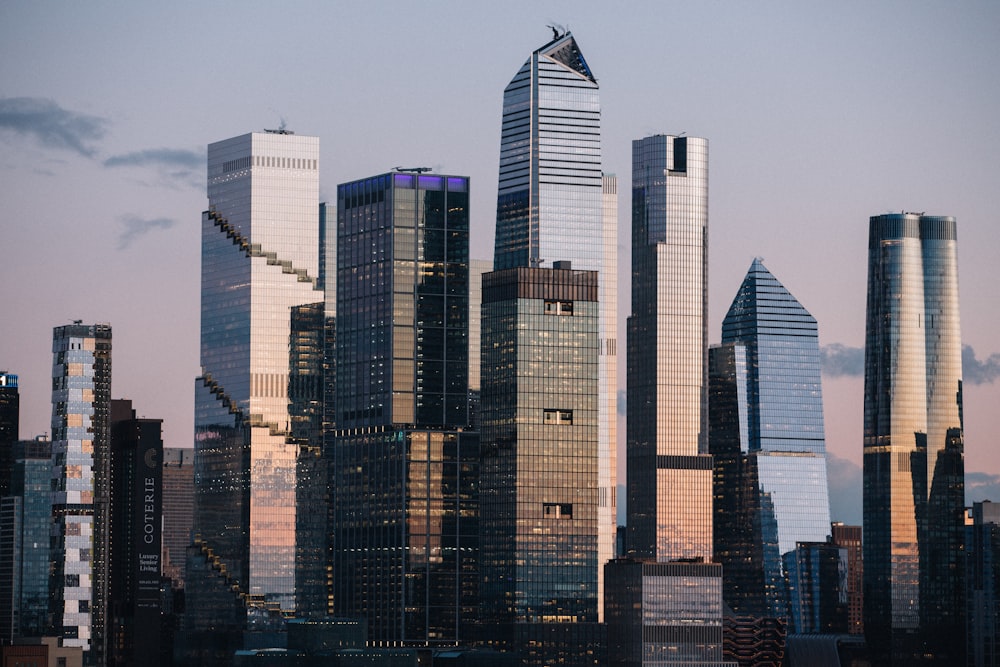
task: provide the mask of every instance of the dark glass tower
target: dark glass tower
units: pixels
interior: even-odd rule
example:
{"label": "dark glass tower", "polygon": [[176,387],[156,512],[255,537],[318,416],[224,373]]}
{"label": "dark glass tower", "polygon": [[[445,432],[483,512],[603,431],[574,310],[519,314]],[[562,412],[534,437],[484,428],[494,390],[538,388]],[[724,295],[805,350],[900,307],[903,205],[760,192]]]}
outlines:
{"label": "dark glass tower", "polygon": [[0,642],[7,644],[17,637],[39,637],[47,631],[49,579],[50,528],[52,524],[51,501],[51,443],[46,439],[16,441],[13,446],[13,464],[9,494],[0,500]]}
{"label": "dark glass tower", "polygon": [[469,179],[465,177],[396,172],[338,185],[337,216],[336,385],[332,419],[336,423],[330,488],[333,496],[333,597],[335,614],[367,618],[370,640],[383,646],[456,644],[475,616],[476,598],[478,436],[465,430],[468,418]]}
{"label": "dark glass tower", "polygon": [[[710,400],[712,404],[710,445],[717,470],[715,496],[715,557],[726,567],[726,601],[735,612],[781,618],[803,607],[807,602],[790,599],[782,560],[801,542],[824,543],[830,532],[829,509],[817,325],[816,321],[757,258],[752,263],[722,324],[722,347],[711,349],[710,370]],[[789,633],[800,631],[801,625],[791,624]]]}
{"label": "dark glass tower", "polygon": [[919,655],[935,658],[946,664],[960,664],[964,657],[964,609],[956,599],[962,569],[954,566],[962,548],[963,500],[962,377],[955,218],[903,213],[875,216],[870,219],[865,369],[864,436],[864,575],[865,635],[880,659],[905,661]]}
{"label": "dark glass tower", "polygon": [[546,628],[597,622],[598,408],[597,404],[599,319],[597,272],[572,270],[557,262],[555,269],[521,267],[483,275],[482,381],[481,541],[481,618],[488,641],[502,649],[520,651],[523,664],[588,664],[568,653],[532,656],[530,646],[543,644]]}
{"label": "dark glass tower", "polygon": [[137,418],[130,400],[111,400],[111,544],[109,582],[109,644],[107,665],[158,665],[161,655],[163,612],[161,600],[163,497],[162,473],[163,447],[161,433],[162,419]]}
{"label": "dark glass tower", "polygon": [[13,460],[13,447],[19,436],[19,399],[18,376],[4,371],[0,371],[0,499],[8,494]]}

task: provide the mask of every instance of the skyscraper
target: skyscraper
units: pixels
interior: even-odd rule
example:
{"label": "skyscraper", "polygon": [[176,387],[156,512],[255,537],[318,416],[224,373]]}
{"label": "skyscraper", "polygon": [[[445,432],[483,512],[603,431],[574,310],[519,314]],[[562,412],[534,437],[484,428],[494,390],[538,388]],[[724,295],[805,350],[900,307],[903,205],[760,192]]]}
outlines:
{"label": "skyscraper", "polygon": [[337,616],[366,617],[370,640],[382,646],[451,646],[463,638],[476,610],[478,436],[468,430],[469,178],[396,171],[337,186],[336,392],[333,404],[335,427],[331,470],[334,606]]}
{"label": "skyscraper", "polygon": [[14,638],[40,636],[46,632],[47,626],[49,591],[49,549],[52,518],[50,494],[51,490],[51,444],[48,439],[41,437],[34,440],[24,440],[14,443],[10,493],[0,500],[0,641],[7,644]]}
{"label": "skyscraper", "polygon": [[963,507],[960,502],[962,481],[962,377],[955,218],[904,213],[873,216],[870,220],[864,402],[864,581],[865,633],[869,643],[886,658],[908,660],[914,655],[931,655],[957,665],[965,649],[953,640],[963,634],[964,612],[954,598],[960,569],[954,565],[962,548]]}
{"label": "skyscraper", "polygon": [[107,616],[109,552],[111,356],[112,332],[108,324],[86,325],[76,323],[55,328],[53,334],[51,475],[53,531],[50,585],[50,610],[54,632],[63,638],[63,645],[80,647],[87,653],[88,664],[104,664],[107,653]]}
{"label": "skyscraper", "polygon": [[863,571],[862,548],[862,526],[846,525],[841,522],[833,522],[831,526],[832,536],[832,542],[847,551],[848,633],[860,635],[864,632],[863,615]]}
{"label": "skyscraper", "polygon": [[707,328],[708,143],[706,139],[657,135],[633,141],[632,315],[629,319],[627,406],[628,552],[635,557],[660,561],[699,558],[707,562],[712,559],[712,461],[707,448],[706,380]]}
{"label": "skyscraper", "polygon": [[[552,266],[553,261],[570,261],[574,270],[598,271],[600,321],[599,394],[599,454],[598,581],[599,601],[603,593],[603,563],[613,556],[616,530],[617,377],[617,178],[602,173],[599,86],[572,33],[554,31],[553,39],[532,53],[504,90],[499,173],[494,269]],[[603,604],[599,604],[599,616],[603,614]]]}
{"label": "skyscraper", "polygon": [[[717,471],[715,514],[720,524],[715,531],[716,558],[726,568],[726,601],[736,613],[783,617],[806,603],[789,599],[782,562],[786,554],[795,550],[797,542],[824,543],[830,531],[819,347],[816,321],[758,259],[754,259],[722,324],[722,346],[711,350],[710,368],[711,404],[710,446]],[[738,396],[730,410],[725,396]],[[802,631],[793,622],[788,632]]]}
{"label": "skyscraper", "polygon": [[162,513],[162,470],[163,446],[161,434],[162,419],[137,418],[131,400],[111,400],[111,485],[109,594],[108,601],[108,665],[152,665],[160,662],[161,654],[163,612],[160,589],[162,569],[161,553]]}
{"label": "skyscraper", "polygon": [[11,468],[13,464],[13,447],[19,436],[19,399],[18,376],[6,371],[0,371],[0,498],[7,496],[10,480]]}
{"label": "skyscraper", "polygon": [[[195,431],[196,540],[206,565],[187,574],[203,580],[189,590],[189,618],[194,630],[251,626],[295,607],[296,469],[300,446],[294,430],[302,414],[291,414],[289,391],[293,309],[324,301],[318,282],[319,270],[318,139],[281,130],[250,133],[208,145],[208,209],[202,216],[201,374],[196,383]],[[233,604],[213,610],[208,591],[231,590],[231,598],[248,611],[233,614]]]}
{"label": "skyscraper", "polygon": [[[707,325],[708,142],[700,138],[657,135],[633,141],[632,192],[632,309],[628,327],[627,443],[628,555],[643,564],[641,573],[629,561],[616,561],[608,565],[606,599],[611,650],[621,642],[619,631],[633,632],[631,643],[642,642],[632,653],[643,656],[641,664],[722,664],[722,570],[712,560],[712,457],[708,454],[706,396]],[[610,617],[627,606],[629,590],[620,588],[635,576],[641,584],[642,616],[613,632]]]}
{"label": "skyscraper", "polygon": [[570,260],[577,270],[602,270],[602,184],[599,86],[572,34],[567,31],[534,51],[504,90],[494,269],[498,270],[518,266],[541,266],[557,260]]}
{"label": "skyscraper", "polygon": [[598,277],[595,271],[576,271],[556,261],[556,269],[518,267],[483,275],[483,322],[480,517],[482,522],[480,620],[499,649],[521,651],[522,664],[587,664],[572,656],[548,653],[537,663],[528,656],[530,646],[544,643],[542,631],[558,626],[597,623],[598,419],[598,362],[599,332]]}

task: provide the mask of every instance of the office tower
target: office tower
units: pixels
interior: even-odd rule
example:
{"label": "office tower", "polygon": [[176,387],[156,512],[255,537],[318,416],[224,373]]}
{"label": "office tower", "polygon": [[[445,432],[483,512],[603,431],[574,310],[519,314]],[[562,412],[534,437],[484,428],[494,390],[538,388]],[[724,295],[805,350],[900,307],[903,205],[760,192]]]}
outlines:
{"label": "office tower", "polygon": [[864,575],[865,635],[880,659],[908,660],[917,654],[955,663],[964,659],[964,648],[953,641],[964,633],[964,610],[957,604],[955,578],[961,574],[953,565],[962,548],[960,526],[964,520],[964,507],[955,504],[962,492],[954,487],[962,481],[962,380],[955,218],[902,213],[874,216],[870,219],[864,408]]}
{"label": "office tower", "polygon": [[723,651],[723,612],[722,591],[723,567],[714,563],[688,562],[661,562],[618,559],[606,565],[606,619],[608,638],[608,664],[614,667],[631,667],[679,665],[686,667],[736,667],[737,663],[725,659]]}
{"label": "office tower", "polygon": [[337,194],[337,259],[335,435],[331,471],[334,612],[339,616],[367,618],[369,639],[381,646],[452,645],[464,638],[467,624],[475,617],[478,543],[477,506],[478,436],[466,430],[468,413],[469,178],[416,172],[387,173],[340,185]]}
{"label": "office tower", "polygon": [[44,635],[47,625],[49,582],[49,546],[52,518],[50,494],[51,486],[51,444],[46,438],[40,437],[35,440],[16,441],[12,447],[13,463],[9,494],[0,500],[0,643],[9,643],[14,638]]}
{"label": "office tower", "polygon": [[281,130],[254,132],[208,145],[208,209],[202,216],[201,376],[196,381],[195,432],[196,548],[188,562],[188,579],[197,578],[196,585],[187,587],[187,630],[209,634],[264,627],[295,609],[297,468],[301,445],[298,429],[307,415],[290,411],[297,385],[289,387],[296,375],[290,357],[295,309],[324,301],[318,284],[320,236],[318,191],[319,139]]}
{"label": "office tower", "polygon": [[[598,489],[598,448],[599,316],[597,271],[573,271],[569,263],[556,262],[555,269],[516,267],[483,275],[481,467],[480,474],[481,564],[480,621],[500,650],[520,652],[524,662],[529,646],[543,641],[540,634],[544,625],[597,623]],[[580,664],[569,657],[550,654],[539,659]]]}
{"label": "office tower", "polygon": [[13,462],[13,447],[19,436],[19,399],[18,376],[6,371],[0,371],[0,498],[6,496],[9,489],[11,469]]}
{"label": "office tower", "polygon": [[[627,554],[637,562],[615,561],[607,566],[606,603],[610,650],[616,652],[610,614],[628,595],[610,579],[642,581],[641,615],[628,622],[643,644],[643,663],[722,664],[722,574],[719,566],[712,563],[712,457],[708,454],[706,401],[708,165],[708,145],[706,139],[657,135],[633,141],[632,266],[632,312],[628,323],[627,494],[628,501]],[[668,632],[646,631],[645,625],[672,626]]]}
{"label": "office tower", "polygon": [[162,636],[162,609],[160,588],[163,515],[162,462],[163,458],[162,419],[137,418],[131,400],[111,400],[111,460],[110,553],[108,615],[108,665],[154,665],[160,663]]}
{"label": "office tower", "polygon": [[973,667],[997,667],[1000,663],[1000,503],[986,501],[974,503],[971,513],[971,525],[967,525],[966,594],[966,604],[968,623],[968,666]]}
{"label": "office tower", "polygon": [[831,542],[799,542],[796,548],[783,554],[783,562],[789,601],[789,634],[845,634],[848,628],[847,551]]}
{"label": "office tower", "polygon": [[105,664],[107,654],[107,610],[109,553],[110,429],[112,329],[108,324],[84,325],[78,321],[71,325],[55,327],[53,331],[51,477],[52,522],[50,597],[50,611],[53,629],[66,646],[83,648],[88,664]]}
{"label": "office tower", "polygon": [[540,266],[558,260],[572,260],[577,269],[602,271],[603,256],[602,221],[602,181],[600,131],[600,107],[598,85],[572,34],[566,32],[534,51],[504,90],[494,267],[498,270],[520,266]]}
{"label": "office tower", "polygon": [[860,635],[864,634],[863,613],[863,570],[862,547],[862,526],[845,525],[841,522],[833,522],[831,526],[832,542],[838,546],[847,550],[848,633]]}
{"label": "office tower", "polygon": [[162,505],[163,509],[162,548],[163,574],[172,580],[172,587],[183,588],[186,574],[186,562],[185,551],[191,540],[194,515],[194,449],[188,448],[164,447],[162,469]]}
{"label": "office tower", "polygon": [[709,562],[712,557],[712,460],[708,454],[705,376],[706,355],[708,180],[708,145],[706,139],[657,135],[633,141],[632,315],[629,319],[627,407],[628,553],[636,558],[663,561],[698,558]]}
{"label": "office tower", "polygon": [[[825,543],[830,527],[817,322],[757,258],[753,261],[722,324],[722,346],[710,350],[710,451],[715,456],[716,478],[715,501],[715,558],[726,568],[725,600],[736,613],[784,617],[807,602],[789,599],[782,562],[799,542]],[[791,623],[788,634],[802,631],[801,626]]]}
{"label": "office tower", "polygon": [[617,375],[617,178],[602,173],[599,86],[572,33],[554,31],[553,39],[532,53],[504,90],[499,175],[494,269],[552,266],[553,261],[570,261],[574,269],[599,271],[600,345],[599,372],[599,453],[600,457],[598,595],[602,596],[603,563],[613,556],[616,530]]}

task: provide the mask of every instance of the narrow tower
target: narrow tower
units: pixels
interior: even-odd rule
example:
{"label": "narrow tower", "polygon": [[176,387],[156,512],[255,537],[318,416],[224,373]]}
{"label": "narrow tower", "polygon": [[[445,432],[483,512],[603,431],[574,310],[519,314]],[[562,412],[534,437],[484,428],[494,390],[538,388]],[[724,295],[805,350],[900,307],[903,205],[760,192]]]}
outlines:
{"label": "narrow tower", "polygon": [[56,327],[53,334],[52,409],[52,514],[53,518],[52,567],[50,579],[50,610],[54,629],[66,646],[80,646],[87,654],[86,663],[103,665],[107,656],[107,618],[109,551],[111,355],[112,331],[108,324],[86,325],[78,323]]}

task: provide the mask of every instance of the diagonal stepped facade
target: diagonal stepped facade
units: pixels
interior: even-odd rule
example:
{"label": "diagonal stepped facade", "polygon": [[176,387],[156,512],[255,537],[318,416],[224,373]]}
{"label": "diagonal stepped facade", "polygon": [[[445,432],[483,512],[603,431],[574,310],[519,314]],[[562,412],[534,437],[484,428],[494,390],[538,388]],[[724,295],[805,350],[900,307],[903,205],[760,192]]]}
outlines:
{"label": "diagonal stepped facade", "polygon": [[295,608],[296,467],[300,444],[293,435],[289,403],[289,350],[294,312],[301,306],[323,303],[319,266],[318,139],[279,131],[252,133],[211,144],[208,149],[208,210],[202,216],[201,372],[196,385],[195,437],[196,545],[211,566],[197,569],[201,577],[225,577],[225,588],[238,596],[236,605],[229,596],[215,594],[211,585],[191,587],[197,630],[246,625]]}

